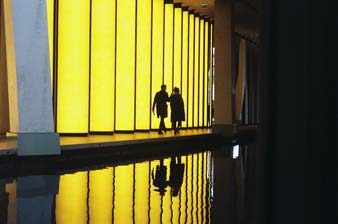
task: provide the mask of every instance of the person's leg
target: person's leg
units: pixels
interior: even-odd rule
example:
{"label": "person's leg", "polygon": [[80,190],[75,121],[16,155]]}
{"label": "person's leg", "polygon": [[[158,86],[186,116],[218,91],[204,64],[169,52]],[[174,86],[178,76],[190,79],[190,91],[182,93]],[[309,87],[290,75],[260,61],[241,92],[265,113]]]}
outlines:
{"label": "person's leg", "polygon": [[160,134],[162,134],[163,124],[164,120],[163,122],[164,119],[161,115],[160,117],[160,122],[158,132]]}

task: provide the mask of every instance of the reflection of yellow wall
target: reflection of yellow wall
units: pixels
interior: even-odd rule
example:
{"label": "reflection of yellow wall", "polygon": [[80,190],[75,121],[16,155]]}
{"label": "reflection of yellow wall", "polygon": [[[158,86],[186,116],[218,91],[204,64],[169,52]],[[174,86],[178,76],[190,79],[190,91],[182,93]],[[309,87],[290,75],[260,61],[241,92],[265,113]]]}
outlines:
{"label": "reflection of yellow wall", "polygon": [[195,44],[194,43],[194,27],[195,21],[194,23],[195,18],[193,14],[190,14],[189,17],[189,65],[188,69],[189,80],[188,78],[189,85],[188,83],[189,87],[188,104],[189,102],[188,109],[188,125],[189,127],[193,127],[194,123],[194,105],[193,107],[194,101],[194,52],[195,54],[194,48]]}
{"label": "reflection of yellow wall", "polygon": [[60,177],[59,187],[59,191],[56,197],[56,206],[55,211],[56,219],[56,223],[61,224],[73,223],[82,224],[87,223],[87,183],[88,179],[87,176],[87,172],[79,172],[77,173],[64,175]]}
{"label": "reflection of yellow wall", "polygon": [[[189,47],[188,49],[189,39],[188,33],[189,31],[189,16],[188,11],[184,11],[183,13],[182,32],[182,88],[181,90],[183,99],[185,106],[185,111],[186,117],[187,119],[188,107],[188,57]],[[187,127],[188,123],[186,118],[186,123],[185,121],[182,125],[183,127]]]}
{"label": "reflection of yellow wall", "polygon": [[89,88],[89,48],[90,14],[90,0],[59,0],[58,43],[58,61],[57,106],[57,131],[63,133],[88,133],[88,124]]}
{"label": "reflection of yellow wall", "polygon": [[199,121],[198,126],[201,127],[203,126],[204,111],[203,107],[204,99],[203,101],[204,93],[204,20],[202,20],[204,19],[200,20],[200,43],[199,48],[200,52],[199,59],[199,83]]}
{"label": "reflection of yellow wall", "polygon": [[[150,223],[152,224],[156,224],[161,223],[161,202],[162,198],[158,192],[154,190],[158,188],[153,186],[153,180],[151,180],[151,186],[149,186],[151,191],[150,192]],[[155,176],[156,166],[159,165],[159,162],[155,161],[152,161],[151,164],[151,169]]]}
{"label": "reflection of yellow wall", "polygon": [[116,125],[116,130],[123,130],[130,131],[134,130],[134,126],[135,92],[135,34],[136,2],[135,0],[117,0],[117,20],[116,51]]}
{"label": "reflection of yellow wall", "polygon": [[90,106],[90,131],[103,132],[110,132],[114,131],[114,93],[115,61],[115,1],[107,0],[102,0],[100,1],[92,1],[91,50],[91,61]]}
{"label": "reflection of yellow wall", "polygon": [[106,168],[108,169],[90,171],[89,176],[89,211],[90,223],[110,224],[112,220],[112,198],[113,186],[112,184],[113,168]]}
{"label": "reflection of yellow wall", "polygon": [[150,68],[151,58],[151,0],[138,0],[137,13],[137,46],[136,69],[136,121],[136,129],[147,130],[150,128],[150,82],[151,82],[150,78],[151,66]]}
{"label": "reflection of yellow wall", "polygon": [[200,30],[200,26],[199,28],[200,22],[198,21],[200,21],[199,17],[195,17],[195,45],[194,64],[194,116],[194,127],[198,127],[199,115],[200,111],[199,113],[199,59],[200,61],[199,55],[200,51],[199,50],[199,45],[200,37],[199,39]]}
{"label": "reflection of yellow wall", "polygon": [[[153,0],[153,9],[152,13],[153,18],[152,23],[153,26],[152,33],[152,81],[151,86],[152,90],[151,95],[152,99],[151,104],[153,104],[153,100],[156,92],[160,90],[160,87],[163,81],[163,41],[164,28],[163,24],[164,18],[164,0]],[[159,124],[158,120],[155,116],[151,116],[151,128],[153,129],[158,128]]]}
{"label": "reflection of yellow wall", "polygon": [[150,167],[150,163],[146,162],[144,163],[136,164],[135,167],[135,223],[149,223],[148,210],[149,210],[148,206],[149,200],[148,196],[149,184],[149,179],[150,175],[149,171]]}
{"label": "reflection of yellow wall", "polygon": [[[166,189],[167,191],[164,196],[163,199],[163,204],[162,206],[163,210],[162,219],[162,223],[171,223],[172,211],[171,209],[172,203],[170,191],[170,187],[167,187]],[[170,170],[170,160],[168,159],[164,159],[164,165],[167,166],[167,178],[165,179],[169,180]]]}
{"label": "reflection of yellow wall", "polygon": [[207,22],[205,22],[205,35],[204,54],[205,55],[204,62],[204,81],[205,79],[204,86],[204,121],[203,126],[205,127],[207,126],[208,116],[208,80],[209,62],[209,57],[208,59],[209,51],[208,47],[209,39],[209,23]]}

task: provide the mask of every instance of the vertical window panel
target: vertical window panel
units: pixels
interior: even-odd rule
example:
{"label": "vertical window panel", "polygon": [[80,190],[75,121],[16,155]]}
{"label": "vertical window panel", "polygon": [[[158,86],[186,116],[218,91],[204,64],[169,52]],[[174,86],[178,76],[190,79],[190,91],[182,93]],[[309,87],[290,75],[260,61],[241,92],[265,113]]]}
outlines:
{"label": "vertical window panel", "polygon": [[112,198],[113,186],[112,184],[113,170],[111,167],[106,169],[91,171],[89,171],[89,211],[90,223],[94,223],[107,224],[111,223],[112,219],[112,204],[113,196]]}
{"label": "vertical window panel", "polygon": [[182,32],[183,30],[182,37],[182,89],[181,89],[183,101],[184,101],[185,108],[186,120],[182,125],[182,127],[184,126],[188,127],[188,119],[187,121],[188,114],[188,66],[189,46],[188,47],[189,41],[189,15],[188,11],[184,11],[183,14],[183,22],[182,27],[183,25]]}
{"label": "vertical window panel", "polygon": [[[174,39],[173,36],[174,28],[173,24],[174,20],[174,8],[173,4],[165,4],[165,17],[164,38],[164,84],[167,85],[167,91],[169,95],[172,93],[173,83],[172,84],[173,78],[173,43]],[[165,119],[166,128],[171,127],[170,119]],[[171,109],[169,105],[168,108],[168,117],[170,118]]]}
{"label": "vertical window panel", "polygon": [[48,0],[46,1],[47,15],[48,35],[49,50],[50,62],[50,66],[51,84],[51,90],[53,93],[53,68],[54,62],[53,64],[54,45],[54,5],[54,1],[56,0]]}
{"label": "vertical window panel", "polygon": [[129,224],[133,223],[133,190],[134,184],[133,179],[134,173],[133,164],[126,166],[120,166],[115,168],[115,187],[114,210],[114,217],[113,223],[120,223]]}
{"label": "vertical window panel", "polygon": [[194,117],[194,55],[195,51],[194,44],[195,22],[195,17],[192,13],[189,16],[189,56],[188,61],[189,59],[188,68],[188,77],[189,75],[188,84],[188,93],[189,91],[188,100],[188,127],[193,127],[195,118]]}
{"label": "vertical window panel", "polygon": [[200,50],[199,57],[199,121],[198,126],[201,127],[203,126],[204,110],[204,99],[203,101],[204,95],[204,21],[202,18],[200,21],[200,33],[199,52]]}
{"label": "vertical window panel", "polygon": [[209,95],[208,86],[208,82],[211,80],[208,80],[209,68],[209,57],[208,59],[209,53],[208,47],[209,45],[209,23],[207,22],[205,22],[205,36],[204,57],[204,121],[203,126],[206,127],[207,127],[208,117],[208,93]]}
{"label": "vertical window panel", "polygon": [[137,0],[137,36],[136,75],[136,130],[148,130],[150,127],[150,97],[150,93],[151,61],[151,0]]}
{"label": "vertical window panel", "polygon": [[116,115],[115,126],[117,131],[130,131],[134,130],[134,124],[135,94],[135,48],[136,2],[135,0],[117,0],[117,15],[116,54]]}
{"label": "vertical window panel", "polygon": [[175,8],[174,13],[175,18],[174,19],[174,47],[173,45],[174,51],[174,80],[173,87],[177,87],[181,89],[182,89],[181,84],[181,78],[182,58],[182,9],[180,8]]}
{"label": "vertical window panel", "polygon": [[87,184],[88,180],[87,176],[87,172],[80,172],[73,174],[68,174],[60,176],[59,186],[59,190],[56,196],[55,215],[56,219],[56,223],[64,224],[69,223],[87,223]]}
{"label": "vertical window panel", "polygon": [[195,17],[195,42],[194,65],[194,112],[193,116],[194,120],[194,127],[198,127],[199,121],[199,112],[200,114],[199,107],[199,59],[200,61],[199,55],[200,51],[199,50],[199,43],[200,37],[199,39],[200,31],[200,19],[197,17]]}
{"label": "vertical window panel", "polygon": [[57,106],[57,132],[64,133],[88,133],[89,97],[89,54],[90,20],[90,0],[59,0],[58,43],[58,61]]}
{"label": "vertical window panel", "polygon": [[115,70],[115,0],[103,0],[99,1],[92,1],[91,51],[91,73],[90,106],[90,131],[97,132],[110,132],[114,131],[114,106]]}
{"label": "vertical window panel", "polygon": [[[153,102],[156,92],[160,90],[161,85],[163,82],[163,44],[164,38],[163,40],[164,34],[164,0],[153,0],[153,9],[152,14],[153,18],[152,23],[152,63],[151,72],[152,76],[151,85],[151,105]],[[151,129],[155,129],[159,127],[159,119],[155,116],[151,116]]]}

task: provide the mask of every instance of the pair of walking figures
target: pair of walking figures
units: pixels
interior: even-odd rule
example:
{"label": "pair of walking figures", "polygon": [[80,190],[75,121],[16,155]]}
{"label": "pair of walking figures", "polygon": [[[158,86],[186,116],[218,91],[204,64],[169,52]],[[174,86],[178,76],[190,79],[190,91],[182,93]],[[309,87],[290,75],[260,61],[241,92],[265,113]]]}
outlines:
{"label": "pair of walking figures", "polygon": [[171,112],[171,118],[172,128],[174,131],[175,135],[179,134],[179,130],[182,126],[182,121],[185,121],[185,117],[184,104],[183,99],[180,93],[179,88],[175,87],[169,98],[167,91],[166,93],[166,85],[162,84],[164,85],[161,85],[161,90],[156,93],[153,103],[152,110],[155,115],[155,106],[156,108],[157,117],[160,118],[160,123],[158,133],[162,134],[167,131],[166,128],[164,120],[168,115],[167,101],[168,102],[170,102]]}

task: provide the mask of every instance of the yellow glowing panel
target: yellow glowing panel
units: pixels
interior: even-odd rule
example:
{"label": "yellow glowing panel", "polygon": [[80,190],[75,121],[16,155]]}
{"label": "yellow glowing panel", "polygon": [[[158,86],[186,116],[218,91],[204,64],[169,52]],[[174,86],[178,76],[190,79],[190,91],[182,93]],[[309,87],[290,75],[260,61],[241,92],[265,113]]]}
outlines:
{"label": "yellow glowing panel", "polygon": [[183,13],[182,36],[182,85],[181,92],[182,96],[185,106],[186,122],[183,123],[182,126],[187,127],[188,125],[187,119],[188,107],[188,64],[189,48],[188,43],[189,45],[189,15],[188,11],[184,11]]}
{"label": "yellow glowing panel", "polygon": [[89,95],[89,54],[90,20],[90,0],[59,0],[58,43],[58,60],[57,107],[57,132],[64,133],[88,133]]}
{"label": "yellow glowing panel", "polygon": [[175,8],[174,13],[174,62],[174,87],[182,88],[181,85],[181,76],[182,56],[182,9],[180,8]]}
{"label": "yellow glowing panel", "polygon": [[148,214],[149,208],[148,209],[149,201],[148,192],[150,185],[149,187],[150,167],[150,163],[146,162],[143,163],[135,165],[135,223],[149,223],[149,218],[147,214]]}
{"label": "yellow glowing panel", "polygon": [[199,23],[200,20],[197,16],[195,19],[195,43],[194,66],[194,116],[193,114],[194,120],[194,127],[198,127],[199,121],[199,76],[199,62],[200,58],[199,55],[199,39],[200,41],[199,34],[200,34]]}
{"label": "yellow glowing panel", "polygon": [[194,22],[195,18],[193,14],[189,14],[189,47],[188,66],[188,103],[187,101],[188,107],[188,113],[187,111],[188,117],[188,127],[193,127],[194,115],[194,65]]}
{"label": "yellow glowing panel", "polygon": [[135,34],[136,4],[135,0],[117,0],[117,32],[116,39],[117,37],[116,48],[116,130],[129,131],[134,130],[134,120],[135,98]]}
{"label": "yellow glowing panel", "polygon": [[92,1],[92,3],[91,50],[91,69],[90,114],[90,131],[97,132],[110,132],[114,131],[114,89],[115,59],[115,1],[110,0]]}
{"label": "yellow glowing panel", "polygon": [[69,174],[60,176],[59,186],[59,190],[56,196],[55,214],[56,218],[56,223],[60,224],[75,223],[87,223],[87,183],[88,179],[87,176],[87,172],[80,172],[73,174]]}
{"label": "yellow glowing panel", "polygon": [[[160,90],[160,87],[163,81],[163,41],[164,28],[163,24],[164,20],[164,0],[153,0],[153,9],[152,14],[153,12],[152,29],[152,64],[151,68],[152,70],[151,75],[152,73],[151,88],[151,105],[153,104],[153,100],[155,96],[156,92]],[[156,116],[152,115],[151,118],[151,128],[156,130],[159,126],[159,120]]]}
{"label": "yellow glowing panel", "polygon": [[115,168],[115,184],[114,213],[114,223],[122,223],[126,224],[133,223],[133,188],[134,164],[126,166],[120,166]]}
{"label": "yellow glowing panel", "polygon": [[150,127],[150,107],[150,81],[151,83],[150,77],[151,69],[150,65],[151,61],[151,0],[138,0],[137,13],[137,45],[136,68],[136,120],[136,129],[141,130],[148,130]]}
{"label": "yellow glowing panel", "polygon": [[49,47],[50,65],[51,86],[51,90],[53,93],[53,59],[54,45],[53,47],[54,41],[53,42],[54,38],[54,0],[47,0],[46,3],[47,13],[48,37]]}
{"label": "yellow glowing panel", "polygon": [[213,99],[213,63],[214,65],[213,58],[214,60],[213,53],[213,24],[210,24],[210,52],[210,71],[209,76],[210,82],[209,80],[210,96],[209,98],[210,102],[210,127],[212,124],[212,117]]}
{"label": "yellow glowing panel", "polygon": [[209,79],[208,81],[209,65],[209,50],[208,45],[209,47],[209,23],[207,22],[205,22],[205,37],[204,56],[205,54],[204,62],[205,66],[204,64],[204,121],[203,126],[206,127],[207,127],[208,123],[208,97],[209,93],[208,89],[208,85]]}
{"label": "yellow glowing panel", "polygon": [[89,176],[89,215],[91,223],[110,224],[112,220],[112,202],[113,198],[112,196],[113,188],[112,184],[113,170],[112,168],[108,168],[102,170],[90,171]]}
{"label": "yellow glowing panel", "polygon": [[[173,83],[172,84],[173,78],[173,29],[174,9],[173,4],[165,4],[165,23],[164,32],[165,30],[164,37],[164,82],[167,86],[167,90],[169,95],[172,93]],[[171,127],[170,118],[171,109],[169,105],[168,107],[168,115],[169,119],[165,119],[166,128]]]}
{"label": "yellow glowing panel", "polygon": [[200,20],[200,43],[199,48],[200,52],[199,63],[200,68],[199,71],[199,122],[198,126],[201,127],[203,126],[204,110],[204,104],[203,106],[204,100],[203,101],[204,95],[204,20],[202,20],[204,19]]}
{"label": "yellow glowing panel", "polygon": [[161,218],[160,213],[161,215],[161,209],[162,197],[159,192],[158,189],[160,189],[156,186],[158,182],[156,180],[156,172],[157,166],[160,166],[160,163],[157,161],[152,161],[151,164],[151,179],[150,184],[151,182],[150,191],[150,223],[153,224],[161,223]]}

